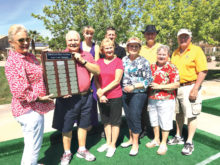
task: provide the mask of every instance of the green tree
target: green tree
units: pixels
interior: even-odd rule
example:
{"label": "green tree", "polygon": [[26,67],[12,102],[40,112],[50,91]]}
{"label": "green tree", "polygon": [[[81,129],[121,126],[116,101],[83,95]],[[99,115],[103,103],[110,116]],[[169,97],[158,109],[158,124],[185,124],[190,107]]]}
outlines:
{"label": "green tree", "polygon": [[117,38],[117,42],[126,42],[128,37],[131,33],[127,33],[132,30],[133,19],[135,12],[132,8],[132,0],[104,0],[106,1],[100,0],[51,0],[54,4],[50,6],[45,6],[43,10],[44,16],[36,14],[32,14],[32,16],[38,19],[43,21],[46,28],[50,31],[53,36],[53,41],[49,42],[50,46],[54,49],[58,49],[59,48],[63,49],[65,46],[65,35],[67,31],[73,29],[81,33],[83,26],[89,25],[95,27],[96,32],[93,39],[100,42],[104,37],[106,28],[109,26],[113,26],[116,28],[118,37]]}
{"label": "green tree", "polygon": [[46,28],[50,31],[53,36],[53,41],[50,41],[49,44],[53,49],[63,49],[65,46],[65,34],[66,34],[68,30],[73,29],[79,31],[82,26],[86,24],[88,24],[86,11],[88,7],[87,2],[84,0],[51,0],[54,4],[50,6],[45,6],[43,10],[44,14],[44,16],[32,13],[32,16],[38,19],[43,21]]}
{"label": "green tree", "polygon": [[140,0],[138,7],[142,13],[140,16],[140,22],[142,25],[151,24],[155,24],[160,31],[158,38],[159,42],[170,45],[174,50],[177,46],[177,39],[176,34],[180,28],[188,28],[192,30],[193,34],[193,41],[196,42],[200,41],[204,41],[210,44],[219,44],[220,40],[219,34],[220,20],[219,14],[220,8],[220,1],[216,0],[162,0],[164,1],[158,0],[147,0],[149,1]]}
{"label": "green tree", "polygon": [[158,38],[159,42],[170,45],[174,50],[177,46],[177,39],[176,34],[180,28],[188,28],[192,30],[193,34],[193,42],[204,41],[210,44],[220,44],[220,19],[219,15],[220,11],[220,0],[142,0],[52,0],[52,6],[45,6],[43,10],[44,15],[32,14],[33,17],[43,21],[45,26],[51,33],[53,38],[48,44],[54,49],[61,49],[65,48],[65,35],[67,31],[73,29],[81,33],[83,26],[89,25],[94,27],[96,31],[94,36],[94,40],[100,42],[104,37],[106,28],[109,26],[114,26],[117,31],[117,42],[122,43],[126,42],[129,36],[137,36],[143,39],[143,35],[141,32],[147,24],[155,24],[160,31]]}
{"label": "green tree", "polygon": [[108,0],[102,1],[104,0],[91,0],[89,4],[91,4],[88,6],[92,6],[88,13],[89,15],[89,24],[95,28],[96,32],[94,38],[99,41],[103,39],[106,32],[106,28],[110,26],[116,27],[117,35],[116,41],[119,42],[125,43],[131,34],[130,32],[133,27],[134,21],[133,17],[135,16],[135,12],[132,8],[133,2],[130,0]]}

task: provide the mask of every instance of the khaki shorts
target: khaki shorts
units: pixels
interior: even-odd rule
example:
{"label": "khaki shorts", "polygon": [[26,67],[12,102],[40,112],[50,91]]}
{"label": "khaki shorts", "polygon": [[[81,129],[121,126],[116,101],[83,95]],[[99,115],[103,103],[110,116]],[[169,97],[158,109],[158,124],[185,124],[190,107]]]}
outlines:
{"label": "khaki shorts", "polygon": [[191,85],[183,86],[179,88],[178,88],[176,100],[176,105],[175,109],[176,113],[183,113],[186,118],[191,118],[195,117],[200,114],[202,107],[201,88],[199,89],[197,99],[196,98],[195,102],[190,102],[189,97],[190,92],[194,85],[194,84]]}

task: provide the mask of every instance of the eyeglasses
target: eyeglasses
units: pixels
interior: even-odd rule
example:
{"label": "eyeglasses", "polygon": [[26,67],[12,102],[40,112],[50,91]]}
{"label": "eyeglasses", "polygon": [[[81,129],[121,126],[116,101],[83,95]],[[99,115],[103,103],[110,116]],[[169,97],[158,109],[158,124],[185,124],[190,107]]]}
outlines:
{"label": "eyeglasses", "polygon": [[139,48],[139,45],[129,45],[130,48],[137,48],[135,49]]}
{"label": "eyeglasses", "polygon": [[18,39],[19,44],[20,43],[24,43],[26,40],[26,42],[30,42],[31,39],[29,38],[22,38]]}
{"label": "eyeglasses", "polygon": [[190,37],[187,35],[181,35],[177,38],[182,39],[188,39]]}

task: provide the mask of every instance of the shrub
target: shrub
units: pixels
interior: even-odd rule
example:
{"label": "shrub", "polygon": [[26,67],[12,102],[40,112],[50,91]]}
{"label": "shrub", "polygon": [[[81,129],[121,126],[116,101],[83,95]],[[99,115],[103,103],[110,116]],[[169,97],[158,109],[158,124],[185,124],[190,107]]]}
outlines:
{"label": "shrub", "polygon": [[214,60],[219,61],[220,61],[220,55],[216,55],[216,59]]}
{"label": "shrub", "polygon": [[220,67],[220,62],[218,62],[217,64],[216,62],[216,67]]}

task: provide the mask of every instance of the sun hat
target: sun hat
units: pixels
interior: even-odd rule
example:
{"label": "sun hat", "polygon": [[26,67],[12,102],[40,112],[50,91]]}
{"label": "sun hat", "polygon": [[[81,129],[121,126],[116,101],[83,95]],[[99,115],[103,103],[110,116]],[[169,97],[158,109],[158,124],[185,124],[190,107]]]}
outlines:
{"label": "sun hat", "polygon": [[126,44],[127,47],[129,45],[127,44],[135,43],[139,44],[141,47],[141,40],[139,38],[135,37],[130,37],[132,38],[129,38]]}

